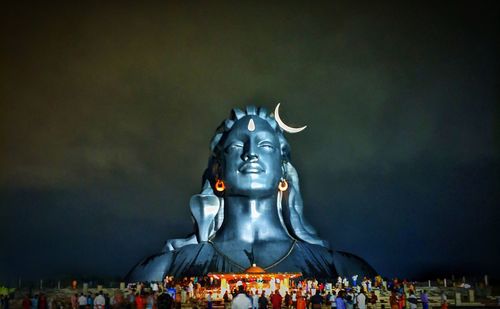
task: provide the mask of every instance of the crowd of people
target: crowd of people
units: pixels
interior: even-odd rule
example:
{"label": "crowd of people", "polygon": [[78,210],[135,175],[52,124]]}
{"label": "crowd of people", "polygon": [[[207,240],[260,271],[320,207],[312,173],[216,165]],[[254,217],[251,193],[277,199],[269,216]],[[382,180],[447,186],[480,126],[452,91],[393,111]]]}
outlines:
{"label": "crowd of people", "polygon": [[[243,286],[239,286],[239,290],[236,296],[231,299],[227,293],[224,296],[224,302],[227,308],[245,309],[250,308],[255,309],[272,307],[273,309],[286,308],[290,309],[321,308],[325,306],[337,309],[374,309],[380,301],[375,290],[373,290],[369,281],[365,278],[362,284],[351,286],[345,281],[340,282],[332,289],[328,291],[324,290],[324,285],[318,285],[313,283],[312,288],[302,288],[294,289],[282,296],[278,290],[267,296],[264,291],[260,295],[254,291],[245,290]],[[414,285],[405,281],[400,282],[396,279],[386,286],[377,287],[377,291],[390,292],[389,301],[387,305],[392,309],[416,309],[418,303],[421,303],[423,309],[429,309],[429,297],[426,291],[422,290],[417,297],[417,295]],[[446,294],[442,290],[440,300],[442,309],[448,309],[448,304]],[[385,303],[380,306],[385,308]]]}
{"label": "crowd of people", "polygon": [[320,308],[325,305],[337,309],[351,309],[356,308],[360,309],[375,308],[378,298],[373,290],[368,296],[365,290],[361,290],[349,288],[340,288],[327,292],[323,290],[310,291],[300,288],[297,290],[287,291],[283,297],[278,290],[268,296],[264,291],[259,295],[259,293],[247,291],[240,285],[237,295],[227,301],[225,300],[226,308],[246,309],[248,308],[257,309],[270,307],[274,309],[283,308],[295,308],[299,309],[312,308]]}
{"label": "crowd of people", "polygon": [[[221,283],[205,278],[186,278],[181,281],[166,281],[162,283],[141,283],[130,285],[124,290],[115,290],[112,295],[102,291],[95,293],[74,293],[66,300],[62,301],[48,297],[43,293],[32,295],[26,295],[22,301],[22,309],[58,309],[71,307],[71,309],[117,309],[126,308],[149,309],[170,309],[190,306],[194,308],[207,308],[212,309],[214,305],[226,308],[246,309],[273,308],[295,308],[299,309],[328,307],[338,309],[375,309],[378,303],[389,309],[416,309],[419,302],[423,309],[428,309],[429,297],[424,289],[418,293],[412,283],[395,279],[383,283],[380,277],[372,281],[364,277],[360,283],[356,279],[346,280],[339,277],[336,284],[320,282],[314,279],[291,281],[285,290],[277,286],[275,290],[265,289],[256,289],[254,284],[248,284],[240,281],[231,286],[232,290],[221,290],[216,287]],[[446,294],[442,291],[441,298],[442,309],[447,309],[448,305]],[[2,298],[2,308],[9,309],[9,300]],[[382,304],[380,297],[385,298]]]}
{"label": "crowd of people", "polygon": [[[90,293],[86,295],[82,294],[79,295],[77,294],[72,295],[70,299],[71,308],[74,309],[98,308],[101,309],[107,308],[111,309],[109,295],[105,294],[101,292],[94,296]],[[22,303],[22,309],[55,309],[66,308],[66,302],[59,299],[55,299],[51,297],[47,297],[43,292],[39,294],[35,294],[31,296],[28,294],[23,298]],[[107,299],[109,306],[103,307]]]}
{"label": "crowd of people", "polygon": [[[267,289],[258,291],[254,288],[250,288],[244,283],[237,284],[232,291],[226,290],[221,297],[215,297],[214,293],[206,288],[213,287],[214,283],[200,282],[194,283],[190,280],[174,284],[170,282],[163,287],[156,284],[146,288],[144,284],[137,285],[129,296],[123,302],[136,308],[158,309],[167,308],[180,308],[188,303],[193,307],[212,309],[214,304],[222,305],[226,308],[246,309],[271,308],[275,309],[282,308],[290,309],[319,308],[326,306],[337,309],[375,309],[380,300],[377,294],[381,292],[390,294],[388,301],[383,307],[394,309],[416,309],[419,301],[424,309],[428,309],[429,298],[425,290],[417,295],[414,285],[406,281],[400,282],[396,279],[382,285],[378,277],[373,281],[365,278],[360,282],[339,279],[336,285],[330,286],[313,279],[293,282],[289,290],[284,292],[277,289],[271,292]],[[446,295],[442,293],[442,308],[447,309]]]}
{"label": "crowd of people", "polygon": [[[329,286],[316,280],[306,280],[293,282],[289,290],[284,292],[277,289],[272,292],[268,289],[258,291],[254,288],[250,288],[244,283],[237,284],[232,291],[226,290],[221,297],[216,297],[210,288],[218,284],[205,278],[195,283],[190,279],[175,283],[171,281],[164,284],[153,283],[149,285],[139,284],[132,287],[131,292],[126,296],[120,293],[111,298],[105,294],[99,293],[93,300],[88,296],[81,295],[73,309],[93,308],[98,309],[119,308],[158,309],[180,308],[189,303],[192,307],[212,309],[214,304],[222,305],[226,308],[247,309],[271,308],[275,309],[282,308],[292,309],[319,308],[326,306],[337,309],[375,309],[380,300],[377,294],[381,292],[390,293],[387,306],[393,309],[416,309],[419,301],[424,309],[428,309],[429,297],[424,289],[418,295],[413,284],[405,281],[400,282],[396,279],[382,285],[382,279],[377,277],[374,281],[364,278],[361,282],[349,281],[339,278],[335,286]],[[447,309],[447,298],[443,291],[441,298],[442,308]],[[72,304],[76,303],[72,297]]]}

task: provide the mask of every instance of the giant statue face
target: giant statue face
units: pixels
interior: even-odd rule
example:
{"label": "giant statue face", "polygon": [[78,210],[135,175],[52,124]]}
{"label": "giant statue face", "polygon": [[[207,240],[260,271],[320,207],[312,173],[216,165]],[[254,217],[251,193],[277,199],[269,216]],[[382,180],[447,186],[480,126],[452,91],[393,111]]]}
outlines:
{"label": "giant statue face", "polygon": [[276,193],[278,184],[282,174],[281,160],[282,156],[280,142],[276,132],[267,121],[257,116],[245,116],[237,121],[232,128],[223,142],[223,149],[221,161],[221,168],[220,175],[226,185],[226,196],[239,195],[243,196],[258,197],[268,196]]}

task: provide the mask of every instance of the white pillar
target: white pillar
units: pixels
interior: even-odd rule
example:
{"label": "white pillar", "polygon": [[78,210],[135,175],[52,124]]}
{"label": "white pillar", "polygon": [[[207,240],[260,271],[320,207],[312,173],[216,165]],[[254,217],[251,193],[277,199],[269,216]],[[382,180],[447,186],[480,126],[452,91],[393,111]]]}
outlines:
{"label": "white pillar", "polygon": [[461,301],[461,294],[457,292],[455,294],[455,306],[460,306],[462,302]]}
{"label": "white pillar", "polygon": [[488,277],[486,274],[484,277],[485,286],[488,286]]}
{"label": "white pillar", "polygon": [[431,280],[428,280],[428,287],[431,287]]}
{"label": "white pillar", "polygon": [[447,280],[448,279],[444,278],[444,287],[447,287]]}
{"label": "white pillar", "polygon": [[469,297],[469,302],[475,302],[475,296],[474,291],[473,289],[469,289],[468,291]]}

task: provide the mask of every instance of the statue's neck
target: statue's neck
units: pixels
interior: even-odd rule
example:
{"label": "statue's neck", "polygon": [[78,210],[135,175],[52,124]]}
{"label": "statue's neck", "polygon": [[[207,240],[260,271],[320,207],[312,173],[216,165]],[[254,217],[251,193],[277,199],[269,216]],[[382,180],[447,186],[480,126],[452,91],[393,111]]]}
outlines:
{"label": "statue's neck", "polygon": [[290,239],[280,221],[277,206],[277,194],[269,196],[262,198],[250,198],[242,196],[232,196],[224,198],[224,221],[221,227],[216,234],[215,241],[239,241],[251,243]]}

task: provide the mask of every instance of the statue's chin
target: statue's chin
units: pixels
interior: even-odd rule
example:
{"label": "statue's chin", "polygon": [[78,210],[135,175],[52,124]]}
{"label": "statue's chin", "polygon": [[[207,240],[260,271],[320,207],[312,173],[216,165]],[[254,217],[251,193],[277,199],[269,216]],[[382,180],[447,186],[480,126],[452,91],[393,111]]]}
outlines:
{"label": "statue's chin", "polygon": [[273,179],[265,177],[241,177],[237,179],[232,179],[228,177],[227,182],[226,196],[246,196],[252,198],[260,198],[267,197],[271,196],[277,192],[278,182],[279,179]]}
{"label": "statue's chin", "polygon": [[228,196],[242,196],[250,198],[261,198],[270,197],[278,191],[273,188],[261,186],[257,187],[247,186],[249,187],[233,187],[227,190],[225,195]]}

